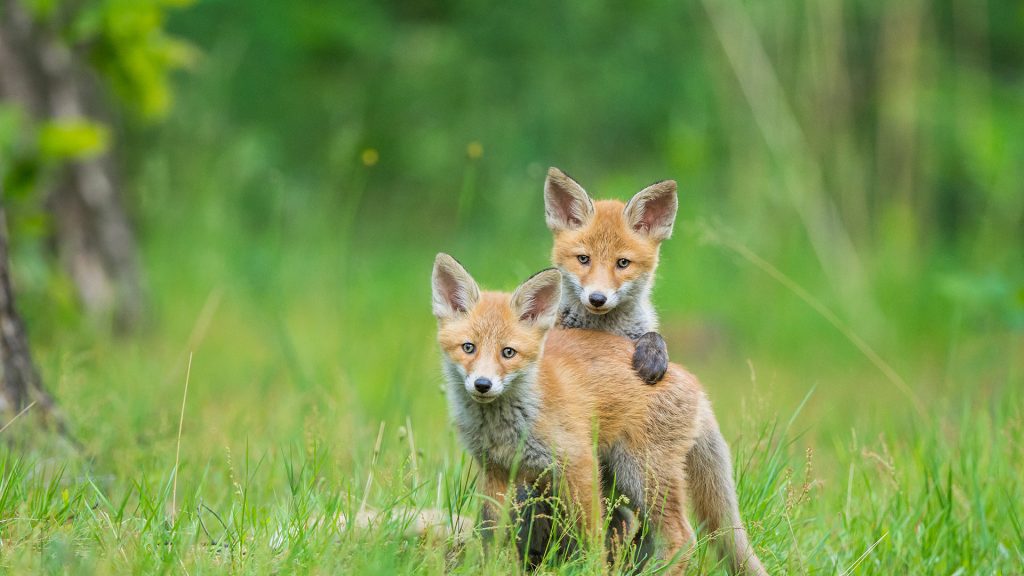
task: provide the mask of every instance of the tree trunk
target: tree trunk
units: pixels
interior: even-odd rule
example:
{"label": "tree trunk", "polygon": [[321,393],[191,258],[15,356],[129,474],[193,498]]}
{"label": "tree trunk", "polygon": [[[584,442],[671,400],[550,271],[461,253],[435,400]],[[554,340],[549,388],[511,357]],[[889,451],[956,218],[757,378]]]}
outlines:
{"label": "tree trunk", "polygon": [[35,403],[44,417],[54,422],[61,433],[66,435],[64,420],[57,411],[52,397],[44,388],[31,356],[28,340],[23,323],[16,309],[10,273],[10,264],[5,210],[0,204],[0,413],[8,420],[16,415],[30,403]]}
{"label": "tree trunk", "polygon": [[[58,257],[74,283],[84,308],[93,315],[113,314],[116,327],[123,330],[132,328],[140,318],[143,305],[143,293],[134,234],[119,198],[111,152],[99,156],[71,161],[63,166],[49,188],[46,201],[54,222],[54,244]],[[0,0],[0,96],[19,103],[39,121],[103,117],[89,88],[92,75],[82,56],[63,43],[55,32],[35,22],[17,0]]]}

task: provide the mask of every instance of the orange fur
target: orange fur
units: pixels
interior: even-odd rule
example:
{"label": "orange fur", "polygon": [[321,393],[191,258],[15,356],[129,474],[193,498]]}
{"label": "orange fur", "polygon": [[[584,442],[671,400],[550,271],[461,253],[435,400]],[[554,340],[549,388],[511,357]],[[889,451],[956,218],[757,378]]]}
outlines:
{"label": "orange fur", "polygon": [[[563,275],[551,268],[528,279],[513,293],[481,292],[469,273],[449,255],[438,254],[432,279],[434,315],[439,319],[438,340],[444,353],[450,408],[462,441],[484,470],[484,525],[496,522],[495,503],[500,505],[523,484],[532,484],[546,490],[566,485],[569,507],[577,513],[580,532],[599,545],[603,544],[600,496],[612,486],[603,486],[599,467],[614,474],[615,490],[637,500],[629,504],[648,520],[666,544],[662,557],[681,559],[674,570],[683,571],[695,537],[686,515],[688,497],[698,515],[711,531],[722,533],[718,541],[736,573],[765,574],[741,523],[732,479],[731,456],[698,379],[677,364],[669,364],[664,378],[654,386],[643,383],[632,365],[633,340],[609,332],[579,329],[553,329]],[[622,212],[613,202],[593,214]]]}
{"label": "orange fur", "polygon": [[[600,503],[596,500],[594,438],[599,451],[619,442],[644,460],[651,501],[660,503],[651,518],[669,544],[667,556],[686,552],[685,547],[692,542],[693,533],[685,517],[684,458],[699,433],[700,413],[710,409],[696,378],[677,365],[672,365],[664,380],[656,386],[643,385],[629,363],[634,344],[625,338],[597,331],[532,328],[519,322],[510,304],[510,294],[483,291],[477,304],[465,316],[439,322],[438,341],[446,354],[470,373],[482,363],[503,376],[540,360],[535,384],[543,406],[532,433],[556,450],[583,528],[592,536],[599,534],[601,524]],[[485,495],[502,503],[507,494],[509,469],[485,462]],[[538,480],[537,470],[520,470],[516,482],[532,483]],[[506,345],[517,349],[517,356],[506,361],[499,353]],[[471,355],[462,352],[461,343],[475,342],[477,351]]]}
{"label": "orange fur", "polygon": [[[624,214],[625,204],[615,200],[594,201],[594,215],[579,228],[559,230],[554,233],[554,244],[552,252],[552,261],[554,265],[576,276],[583,285],[597,287],[606,291],[617,291],[624,282],[633,281],[645,273],[653,273],[658,263],[660,242],[640,234],[631,229]],[[615,265],[621,257],[631,261],[630,265],[622,270]],[[578,259],[579,255],[589,256],[590,264],[581,264]]]}

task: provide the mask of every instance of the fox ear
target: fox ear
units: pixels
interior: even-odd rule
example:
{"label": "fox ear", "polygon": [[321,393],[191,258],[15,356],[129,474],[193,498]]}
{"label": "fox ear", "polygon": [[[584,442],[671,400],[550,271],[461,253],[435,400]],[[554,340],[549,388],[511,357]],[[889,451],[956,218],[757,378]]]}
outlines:
{"label": "fox ear", "polygon": [[583,188],[569,176],[557,168],[551,167],[548,171],[544,190],[546,223],[550,230],[554,231],[571,230],[579,228],[588,222],[593,215],[594,211],[593,203]]}
{"label": "fox ear", "polygon": [[637,193],[629,202],[624,210],[624,214],[630,227],[638,233],[659,242],[671,236],[678,205],[677,194],[677,183],[673,180],[665,180],[651,185]]}
{"label": "fox ear", "polygon": [[552,268],[539,272],[528,279],[516,289],[512,296],[511,306],[521,322],[544,329],[552,327],[554,323],[561,295],[561,273],[556,269]]}
{"label": "fox ear", "polygon": [[439,319],[447,319],[463,315],[469,311],[477,302],[480,296],[478,285],[466,270],[452,257],[444,253],[440,253],[436,256],[432,276],[432,287],[433,295],[432,302],[433,314]]}

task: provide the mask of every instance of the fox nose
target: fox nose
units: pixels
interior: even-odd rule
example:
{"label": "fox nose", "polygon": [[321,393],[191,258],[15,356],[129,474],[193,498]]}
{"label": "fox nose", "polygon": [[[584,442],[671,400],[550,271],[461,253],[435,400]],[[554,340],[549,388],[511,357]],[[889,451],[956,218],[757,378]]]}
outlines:
{"label": "fox nose", "polygon": [[606,296],[599,292],[595,292],[590,295],[588,299],[591,304],[595,307],[600,308],[605,304],[607,300]]}
{"label": "fox nose", "polygon": [[492,383],[490,379],[483,377],[479,377],[474,382],[474,387],[478,393],[485,393],[491,389]]}

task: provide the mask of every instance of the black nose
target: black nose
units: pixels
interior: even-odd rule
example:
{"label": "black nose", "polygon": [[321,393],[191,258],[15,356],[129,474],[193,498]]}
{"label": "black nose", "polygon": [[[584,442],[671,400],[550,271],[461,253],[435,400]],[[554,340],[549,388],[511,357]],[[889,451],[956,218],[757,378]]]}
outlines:
{"label": "black nose", "polygon": [[589,297],[589,302],[594,306],[599,308],[606,303],[607,299],[602,293],[594,292]]}
{"label": "black nose", "polygon": [[492,383],[490,379],[483,377],[479,377],[474,382],[474,388],[480,393],[485,393],[491,389]]}

